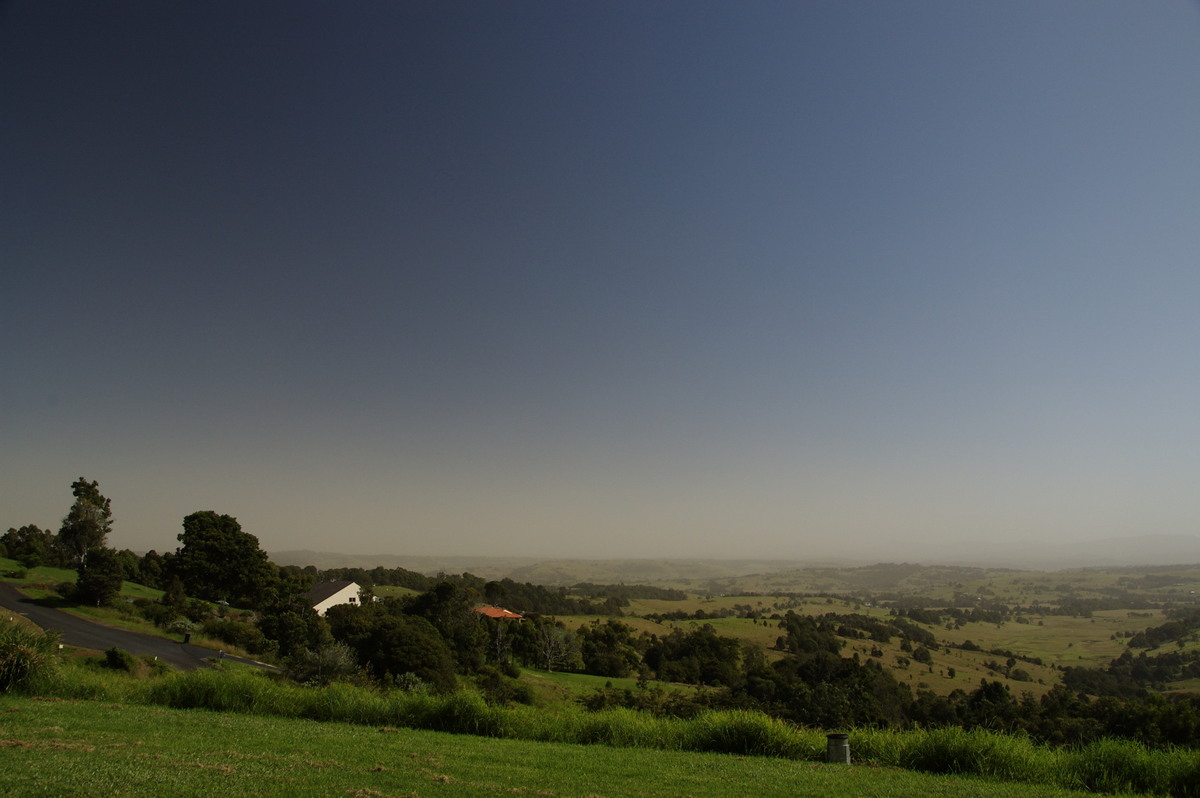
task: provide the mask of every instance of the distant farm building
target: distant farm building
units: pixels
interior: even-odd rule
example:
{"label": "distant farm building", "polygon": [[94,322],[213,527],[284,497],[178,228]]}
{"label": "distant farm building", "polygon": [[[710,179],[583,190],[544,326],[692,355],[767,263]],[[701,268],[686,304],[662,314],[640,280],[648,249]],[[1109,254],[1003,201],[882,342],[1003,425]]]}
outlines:
{"label": "distant farm building", "polygon": [[519,614],[499,607],[491,606],[482,606],[475,608],[475,612],[479,613],[489,618],[500,620],[522,620],[523,616]]}
{"label": "distant farm building", "polygon": [[329,608],[337,605],[346,604],[357,606],[359,602],[360,587],[356,582],[345,580],[338,580],[317,584],[308,591],[309,602],[318,615],[324,616]]}

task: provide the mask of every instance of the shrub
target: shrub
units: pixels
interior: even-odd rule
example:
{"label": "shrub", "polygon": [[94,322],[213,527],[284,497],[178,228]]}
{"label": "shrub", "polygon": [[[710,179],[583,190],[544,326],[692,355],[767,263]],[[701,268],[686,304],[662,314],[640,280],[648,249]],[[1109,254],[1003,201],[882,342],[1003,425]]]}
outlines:
{"label": "shrub", "polygon": [[392,686],[404,692],[425,695],[431,695],[435,692],[433,686],[412,672],[406,672],[397,677],[392,680]]}
{"label": "shrub", "polygon": [[105,666],[111,669],[118,670],[122,670],[131,673],[135,672],[137,666],[137,662],[133,655],[126,651],[117,647],[113,647],[105,651]]}
{"label": "shrub", "polygon": [[5,622],[0,627],[0,692],[9,692],[13,690],[34,691],[42,688],[53,682],[58,673],[60,664],[57,635],[29,629],[15,623]]}
{"label": "shrub", "polygon": [[167,627],[167,631],[179,634],[183,634],[192,633],[198,631],[199,625],[185,618],[180,617],[171,621]]}
{"label": "shrub", "polygon": [[222,641],[230,645],[239,647],[251,653],[262,654],[268,649],[267,641],[261,630],[254,626],[226,618],[210,618],[203,623],[202,628],[204,634]]}
{"label": "shrub", "polygon": [[327,685],[334,681],[353,680],[360,672],[353,650],[341,643],[334,643],[319,650],[304,649],[295,653],[288,658],[286,672],[289,678],[300,683],[316,685]]}
{"label": "shrub", "polygon": [[498,668],[485,666],[474,677],[474,682],[489,703],[503,705],[514,703],[532,704],[534,700],[534,691],[530,685],[520,682],[508,675]]}
{"label": "shrub", "polygon": [[156,626],[162,628],[167,628],[177,618],[177,612],[173,607],[144,598],[135,600],[134,604],[140,614]]}

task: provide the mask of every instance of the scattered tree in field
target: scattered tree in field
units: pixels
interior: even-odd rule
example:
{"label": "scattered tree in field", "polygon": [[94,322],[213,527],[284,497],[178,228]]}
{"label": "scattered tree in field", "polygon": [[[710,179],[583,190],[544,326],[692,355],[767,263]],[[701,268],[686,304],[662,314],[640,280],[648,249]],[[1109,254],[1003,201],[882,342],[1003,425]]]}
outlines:
{"label": "scattered tree in field", "polygon": [[182,544],[172,561],[173,572],[180,576],[189,594],[213,601],[224,600],[238,606],[252,606],[272,589],[277,578],[277,571],[259,546],[257,537],[243,531],[236,519],[210,510],[192,513],[183,519],[183,532],[177,537]]}
{"label": "scattered tree in field", "polygon": [[88,551],[77,569],[77,579],[73,597],[80,603],[98,606],[109,604],[119,595],[125,575],[119,553],[112,549],[104,547],[97,547]]}
{"label": "scattered tree in field", "polygon": [[89,482],[82,477],[71,485],[75,500],[58,533],[58,543],[69,565],[77,567],[84,562],[91,551],[104,547],[112,523],[111,502],[99,492],[96,480]]}

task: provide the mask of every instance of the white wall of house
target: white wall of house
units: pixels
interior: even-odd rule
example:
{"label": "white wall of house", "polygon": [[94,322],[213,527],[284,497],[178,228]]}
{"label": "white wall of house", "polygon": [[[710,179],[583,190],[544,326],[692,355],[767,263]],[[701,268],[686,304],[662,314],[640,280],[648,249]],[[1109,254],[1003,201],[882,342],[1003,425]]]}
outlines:
{"label": "white wall of house", "polygon": [[359,601],[360,586],[354,582],[313,606],[318,615],[323,616],[330,607],[342,604],[350,604],[357,605]]}

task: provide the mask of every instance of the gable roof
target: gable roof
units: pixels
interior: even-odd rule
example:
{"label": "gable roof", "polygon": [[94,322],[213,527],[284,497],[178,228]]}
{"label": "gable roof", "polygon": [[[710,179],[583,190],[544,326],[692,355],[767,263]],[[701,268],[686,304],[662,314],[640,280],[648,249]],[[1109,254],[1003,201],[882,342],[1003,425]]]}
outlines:
{"label": "gable roof", "polygon": [[353,586],[357,586],[355,582],[348,580],[337,580],[314,585],[307,593],[310,604],[316,605],[348,587]]}
{"label": "gable roof", "polygon": [[514,612],[499,607],[491,606],[482,606],[475,608],[475,612],[485,615],[487,617],[497,619],[523,619],[523,616]]}

